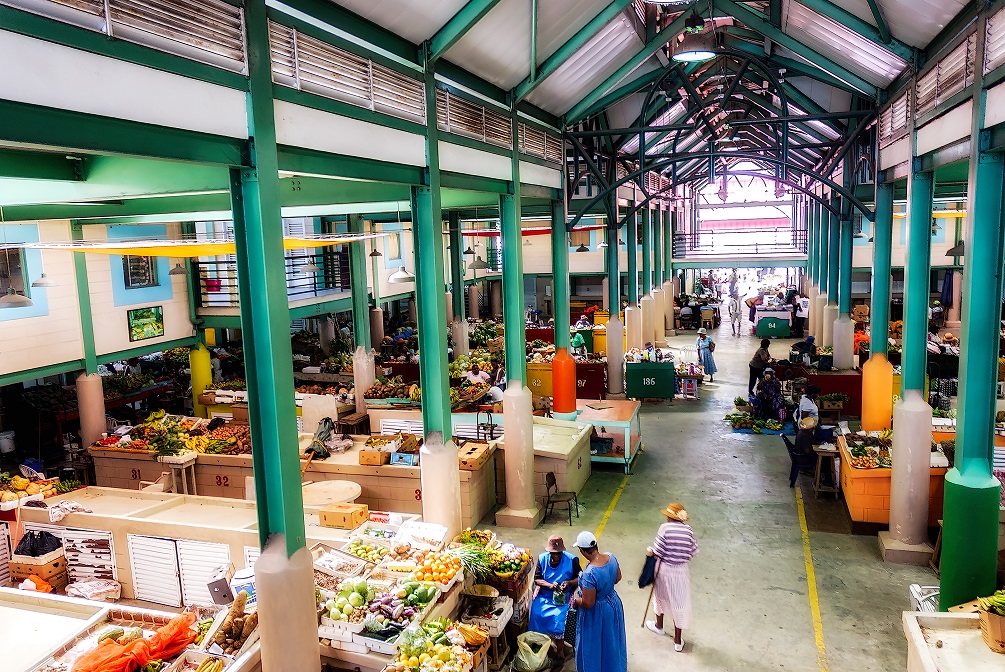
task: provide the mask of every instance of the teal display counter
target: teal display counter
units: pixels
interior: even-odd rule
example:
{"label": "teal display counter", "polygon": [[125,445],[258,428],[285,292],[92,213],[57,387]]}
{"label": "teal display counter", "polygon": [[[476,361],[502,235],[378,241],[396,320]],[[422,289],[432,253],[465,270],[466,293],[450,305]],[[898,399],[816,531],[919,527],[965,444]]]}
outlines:
{"label": "teal display counter", "polygon": [[756,333],[757,337],[790,337],[790,326],[788,320],[772,317],[763,317],[757,322]]}
{"label": "teal display counter", "polygon": [[632,399],[657,398],[673,399],[675,394],[675,369],[672,362],[628,362],[626,366],[625,381],[627,397]]}

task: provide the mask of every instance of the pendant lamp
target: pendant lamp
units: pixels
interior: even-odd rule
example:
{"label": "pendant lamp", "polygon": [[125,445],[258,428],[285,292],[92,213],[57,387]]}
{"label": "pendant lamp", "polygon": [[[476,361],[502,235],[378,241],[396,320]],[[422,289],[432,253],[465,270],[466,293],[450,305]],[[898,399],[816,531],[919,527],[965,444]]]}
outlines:
{"label": "pendant lamp", "polygon": [[301,274],[315,274],[321,272],[322,269],[312,262],[310,262],[299,267],[298,272]]}
{"label": "pendant lamp", "polygon": [[961,257],[965,256],[965,245],[963,240],[960,240],[955,246],[949,249],[946,253],[946,257]]}
{"label": "pendant lamp", "polygon": [[589,252],[589,248],[586,245],[582,244],[580,246],[576,248],[575,252]]}
{"label": "pendant lamp", "polygon": [[34,288],[39,287],[51,287],[58,286],[56,282],[50,278],[47,277],[45,273],[42,273],[40,277],[30,285]]}
{"label": "pendant lamp", "polygon": [[685,29],[681,43],[675,47],[671,60],[681,63],[697,63],[707,61],[715,57],[715,42],[711,31],[706,31],[704,20],[696,14],[692,14],[685,22]]}
{"label": "pendant lamp", "polygon": [[406,268],[403,266],[389,276],[387,282],[393,284],[406,283],[415,281],[415,277],[413,273],[408,272]]}
{"label": "pendant lamp", "polygon": [[491,268],[481,257],[476,257],[476,259],[469,263],[468,268],[472,270],[483,270]]}
{"label": "pendant lamp", "polygon": [[187,274],[187,270],[180,263],[176,263],[176,264],[169,272],[169,276],[178,276]]}
{"label": "pendant lamp", "polygon": [[609,247],[608,243],[605,241],[601,241],[597,246],[598,250],[601,249],[605,249]]}
{"label": "pendant lamp", "polygon": [[30,298],[11,289],[8,293],[0,297],[0,309],[14,308],[29,307],[34,305]]}

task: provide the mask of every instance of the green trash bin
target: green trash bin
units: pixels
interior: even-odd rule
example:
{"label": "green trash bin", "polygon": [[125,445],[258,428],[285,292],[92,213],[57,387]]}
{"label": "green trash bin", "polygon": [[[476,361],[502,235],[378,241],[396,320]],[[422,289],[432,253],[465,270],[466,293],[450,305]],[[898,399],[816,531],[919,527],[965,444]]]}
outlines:
{"label": "green trash bin", "polygon": [[626,366],[625,380],[627,397],[635,399],[652,398],[658,398],[673,399],[675,394],[675,371],[673,363],[663,362],[628,362]]}
{"label": "green trash bin", "polygon": [[757,337],[790,337],[790,326],[788,321],[780,318],[770,317],[764,317],[757,322],[756,333]]}

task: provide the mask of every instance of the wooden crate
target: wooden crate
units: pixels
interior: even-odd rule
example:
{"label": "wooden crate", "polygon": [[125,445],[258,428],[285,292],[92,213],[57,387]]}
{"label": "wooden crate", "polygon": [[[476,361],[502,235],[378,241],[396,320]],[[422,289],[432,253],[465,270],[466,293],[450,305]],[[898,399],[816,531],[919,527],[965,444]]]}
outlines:
{"label": "wooden crate", "polygon": [[490,459],[493,451],[490,447],[488,443],[473,441],[466,441],[459,447],[459,466],[461,470],[472,471],[477,471]]}

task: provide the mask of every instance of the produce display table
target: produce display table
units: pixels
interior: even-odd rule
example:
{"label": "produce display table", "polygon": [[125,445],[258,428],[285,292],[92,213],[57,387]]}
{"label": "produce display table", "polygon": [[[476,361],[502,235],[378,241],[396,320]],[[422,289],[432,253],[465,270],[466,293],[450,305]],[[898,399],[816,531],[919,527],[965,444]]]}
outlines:
{"label": "produce display table", "polygon": [[[890,492],[892,473],[891,468],[858,469],[851,466],[851,456],[844,436],[837,436],[836,441],[840,454],[840,487],[853,523],[889,524]],[[943,516],[944,478],[948,469],[933,467],[930,471],[929,507],[929,527],[936,527]]]}
{"label": "produce display table", "polygon": [[588,399],[605,399],[607,383],[607,362],[577,362],[576,368],[577,376],[577,385],[576,396]]}
{"label": "produce display table", "polygon": [[903,627],[908,646],[907,672],[968,672],[972,670],[988,670],[1001,669],[1004,655],[993,652],[983,641],[978,613],[948,613],[904,612],[902,616]]}
{"label": "produce display table", "polygon": [[788,321],[773,317],[763,317],[756,322],[755,333],[757,337],[777,337],[786,338],[790,337],[790,326]]}
{"label": "produce display table", "polygon": [[762,319],[769,318],[773,318],[784,321],[787,325],[791,318],[791,311],[787,309],[783,309],[763,308],[758,306],[755,312],[754,326],[757,326]]}
{"label": "produce display table", "polygon": [[553,373],[551,363],[539,363],[531,362],[526,365],[527,373],[527,386],[534,396],[549,397],[553,395]]}
{"label": "produce display table", "polygon": [[626,396],[633,399],[656,398],[673,399],[675,395],[675,368],[673,362],[627,362],[625,366],[625,378]]}
{"label": "produce display table", "polygon": [[631,465],[642,447],[641,428],[639,414],[641,403],[633,400],[608,400],[603,401],[595,400],[577,400],[577,421],[591,424],[597,431],[600,437],[613,439],[613,446],[608,454],[591,454],[591,462],[623,464],[626,475],[630,472]]}
{"label": "produce display table", "polygon": [[402,383],[418,383],[420,378],[419,373],[419,366],[418,362],[400,362],[392,361],[381,365],[390,370],[389,376],[402,376]]}
{"label": "produce display table", "polygon": [[535,328],[529,327],[525,329],[525,338],[527,343],[530,343],[535,340],[541,340],[548,344],[554,344],[554,329],[546,327],[544,328]]}
{"label": "produce display table", "polygon": [[820,389],[820,394],[824,395],[832,393],[844,393],[850,397],[850,401],[846,401],[842,410],[844,416],[861,417],[862,391],[862,379],[860,370],[819,371],[815,369],[809,369],[807,375],[807,383],[817,385]]}

